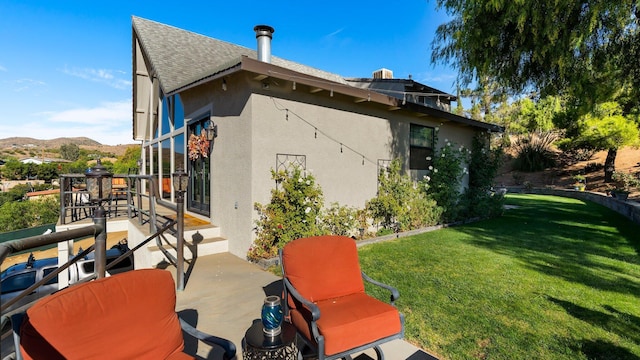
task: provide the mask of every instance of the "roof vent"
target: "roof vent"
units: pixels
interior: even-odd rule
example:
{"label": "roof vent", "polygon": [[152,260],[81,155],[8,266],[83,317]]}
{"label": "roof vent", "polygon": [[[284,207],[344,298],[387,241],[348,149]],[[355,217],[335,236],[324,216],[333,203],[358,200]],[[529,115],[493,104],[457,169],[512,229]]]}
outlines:
{"label": "roof vent", "polygon": [[393,73],[391,70],[383,68],[380,69],[373,72],[373,78],[376,79],[393,79]]}
{"label": "roof vent", "polygon": [[273,27],[266,25],[257,25],[253,28],[256,34],[257,44],[257,48],[258,60],[267,63],[271,63],[271,42],[272,36],[275,31]]}

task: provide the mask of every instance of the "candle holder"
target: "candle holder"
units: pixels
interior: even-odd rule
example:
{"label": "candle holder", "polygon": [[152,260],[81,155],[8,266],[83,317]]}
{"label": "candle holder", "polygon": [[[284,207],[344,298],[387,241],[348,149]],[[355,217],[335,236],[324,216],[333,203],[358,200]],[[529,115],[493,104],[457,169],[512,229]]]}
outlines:
{"label": "candle holder", "polygon": [[283,315],[280,297],[276,296],[269,296],[265,298],[261,313],[261,319],[263,327],[263,331],[267,336],[271,337],[275,337],[281,333],[281,326],[283,319]]}

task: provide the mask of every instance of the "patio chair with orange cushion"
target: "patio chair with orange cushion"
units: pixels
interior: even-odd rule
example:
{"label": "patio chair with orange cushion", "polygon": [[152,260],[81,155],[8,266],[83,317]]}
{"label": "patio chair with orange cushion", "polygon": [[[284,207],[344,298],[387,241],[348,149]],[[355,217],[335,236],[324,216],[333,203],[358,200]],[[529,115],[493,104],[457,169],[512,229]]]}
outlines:
{"label": "patio chair with orange cushion", "polygon": [[[286,245],[279,253],[283,270],[285,314],[295,326],[309,347],[317,351],[318,360],[342,358],[373,347],[379,359],[385,358],[379,345],[394,339],[402,338],[404,334],[404,317],[393,304],[400,295],[395,288],[373,280],[361,272],[355,240],[342,236],[320,236],[294,240]],[[366,294],[363,279],[391,291],[390,303],[383,302]]]}
{"label": "patio chair with orange cushion", "polygon": [[171,274],[167,271],[156,269],[142,269],[123,273],[69,287],[40,300],[20,316],[14,316],[12,320],[19,319],[21,324],[13,322],[17,359],[179,359],[197,359],[183,352],[184,342],[181,327],[187,333],[212,346],[222,346],[225,358],[234,358],[236,346],[230,341],[202,333],[178,317],[175,311],[176,300],[175,285]]}

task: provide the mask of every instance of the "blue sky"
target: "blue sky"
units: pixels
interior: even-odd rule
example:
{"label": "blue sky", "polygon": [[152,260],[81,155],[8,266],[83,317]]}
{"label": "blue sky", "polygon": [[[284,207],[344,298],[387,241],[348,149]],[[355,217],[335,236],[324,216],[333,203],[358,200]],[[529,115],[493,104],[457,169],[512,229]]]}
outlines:
{"label": "blue sky", "polygon": [[455,69],[430,64],[431,42],[438,25],[447,21],[444,11],[436,12],[435,0],[367,1],[219,1],[215,0],[203,1],[43,1],[1,0],[0,5],[0,89],[2,109],[0,113],[0,138],[19,136],[46,139],[69,136],[86,136],[107,145],[133,143],[131,125],[131,16],[134,15],[251,48],[257,46],[253,29],[256,24],[268,24],[275,28],[272,49],[273,55],[348,77],[370,77],[374,70],[385,68],[392,70],[396,78],[406,78],[410,75],[417,81],[455,95]]}

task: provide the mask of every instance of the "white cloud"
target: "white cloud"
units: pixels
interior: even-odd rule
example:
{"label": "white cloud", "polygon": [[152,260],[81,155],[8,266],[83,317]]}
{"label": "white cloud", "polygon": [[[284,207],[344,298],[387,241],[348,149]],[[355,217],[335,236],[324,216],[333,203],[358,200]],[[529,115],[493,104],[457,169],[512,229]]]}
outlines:
{"label": "white cloud", "polygon": [[22,79],[15,80],[11,82],[14,92],[36,91],[43,88],[48,85],[43,81],[26,78]]}
{"label": "white cloud", "polygon": [[324,36],[325,39],[334,37],[344,31],[344,28],[341,28],[337,30]]}
{"label": "white cloud", "polygon": [[126,74],[124,71],[107,69],[97,69],[85,68],[81,69],[75,68],[65,68],[61,71],[68,75],[95,82],[102,83],[117,89],[130,89],[132,82],[125,76]]}
{"label": "white cloud", "polygon": [[0,65],[0,71],[5,71],[6,73],[7,70],[4,66]]}
{"label": "white cloud", "polygon": [[101,103],[97,107],[69,109],[56,112],[42,112],[26,116],[24,121],[14,124],[0,124],[0,132],[3,138],[16,136],[40,139],[52,139],[62,137],[87,137],[104,144],[114,145],[136,143],[132,140],[131,99],[122,101]]}
{"label": "white cloud", "polygon": [[100,125],[108,122],[115,125],[123,123],[129,123],[131,116],[131,99],[118,102],[106,102],[97,107],[89,108],[84,108],[70,109],[55,113],[48,113],[48,119],[54,122],[65,123],[74,123]]}

